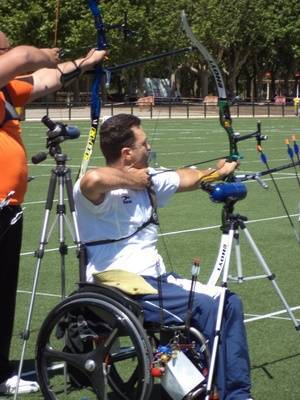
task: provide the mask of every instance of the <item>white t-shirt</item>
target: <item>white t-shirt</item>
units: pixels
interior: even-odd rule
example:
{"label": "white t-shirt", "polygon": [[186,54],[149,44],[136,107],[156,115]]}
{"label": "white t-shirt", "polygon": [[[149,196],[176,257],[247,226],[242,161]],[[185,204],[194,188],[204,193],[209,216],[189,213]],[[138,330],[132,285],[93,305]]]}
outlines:
{"label": "white t-shirt", "polygon": [[[81,242],[88,242],[109,239],[116,239],[129,236],[133,233],[145,222],[150,218],[152,210],[147,190],[140,191],[125,189],[116,189],[107,193],[103,202],[99,205],[94,205],[80,192],[80,180],[74,184],[74,197]],[[138,274],[155,276],[165,272],[165,266],[156,249],[157,235],[157,225],[150,224],[131,237],[118,242],[88,247],[87,281],[93,281],[93,273],[110,269],[124,269]],[[179,185],[179,175],[174,171],[162,172],[149,169],[156,194],[158,207],[164,207]]]}

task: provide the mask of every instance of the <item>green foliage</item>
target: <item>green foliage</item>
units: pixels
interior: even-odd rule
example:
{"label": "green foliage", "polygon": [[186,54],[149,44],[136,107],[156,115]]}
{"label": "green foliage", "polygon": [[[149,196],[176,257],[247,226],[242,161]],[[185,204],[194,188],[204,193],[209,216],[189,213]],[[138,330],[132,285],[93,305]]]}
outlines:
{"label": "green foliage", "polygon": [[[261,79],[266,71],[272,71],[275,78],[292,78],[294,73],[300,68],[300,21],[298,17],[300,13],[300,4],[298,0],[255,0],[240,0],[236,3],[229,0],[179,0],[175,1],[165,0],[112,0],[100,2],[106,24],[124,23],[124,12],[127,12],[129,24],[135,35],[125,40],[119,30],[109,31],[107,35],[110,49],[110,64],[117,64],[188,45],[188,41],[180,32],[180,11],[185,8],[190,23],[196,35],[213,54],[222,67],[226,75],[230,92],[237,92],[237,78],[249,79]],[[77,0],[7,0],[0,3],[0,23],[2,28],[8,35],[14,44],[27,43],[42,47],[51,47],[54,43],[55,31],[57,22],[58,45],[67,50],[69,58],[83,55],[87,48],[93,47],[97,41],[93,18],[88,7],[87,1]],[[121,85],[137,79],[144,74],[150,76],[168,77],[180,67],[189,78],[188,92],[192,93],[195,81],[200,78],[202,67],[197,52],[178,58],[157,61],[122,72],[117,78]],[[56,22],[56,4],[60,4],[58,18]]]}

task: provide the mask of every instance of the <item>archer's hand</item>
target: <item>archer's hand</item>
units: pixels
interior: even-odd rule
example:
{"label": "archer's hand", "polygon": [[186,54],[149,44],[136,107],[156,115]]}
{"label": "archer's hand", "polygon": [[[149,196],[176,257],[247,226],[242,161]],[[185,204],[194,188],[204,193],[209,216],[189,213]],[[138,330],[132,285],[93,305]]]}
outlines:
{"label": "archer's hand", "polygon": [[39,50],[44,54],[46,62],[45,67],[48,68],[56,68],[57,65],[60,61],[60,49],[58,48],[44,48]]}
{"label": "archer's hand", "polygon": [[218,172],[220,176],[221,177],[225,177],[231,174],[232,173],[239,167],[240,163],[237,161],[232,161],[220,160],[217,165],[218,167]]}
{"label": "archer's hand", "polygon": [[[226,162],[231,162],[224,158],[225,159],[222,159],[218,160],[217,165],[216,163],[216,168],[219,169],[223,167]],[[240,161],[238,160],[234,162],[238,163],[237,164],[236,168],[238,168],[240,164]]]}
{"label": "archer's hand", "polygon": [[90,69],[95,65],[100,63],[104,60],[107,59],[108,53],[108,51],[106,50],[101,50],[93,49],[89,51],[84,59],[83,58],[82,64],[86,69]]}
{"label": "archer's hand", "polygon": [[145,188],[150,186],[151,182],[151,179],[149,173],[148,168],[144,168],[140,169],[133,167],[129,167],[124,170],[124,172],[126,171],[128,175],[130,182],[130,186],[132,189],[141,190],[145,189]]}

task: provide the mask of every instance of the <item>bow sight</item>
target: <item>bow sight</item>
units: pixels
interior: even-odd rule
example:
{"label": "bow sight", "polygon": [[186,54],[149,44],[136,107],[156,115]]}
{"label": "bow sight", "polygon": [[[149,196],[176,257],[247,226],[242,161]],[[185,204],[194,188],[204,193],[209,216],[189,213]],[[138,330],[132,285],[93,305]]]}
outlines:
{"label": "bow sight", "polygon": [[235,143],[249,139],[254,137],[256,140],[258,145],[260,145],[262,143],[260,142],[268,139],[268,136],[266,135],[262,135],[261,132],[261,124],[259,120],[257,123],[257,130],[254,132],[247,134],[241,136],[240,133],[236,132],[234,132],[234,141]]}

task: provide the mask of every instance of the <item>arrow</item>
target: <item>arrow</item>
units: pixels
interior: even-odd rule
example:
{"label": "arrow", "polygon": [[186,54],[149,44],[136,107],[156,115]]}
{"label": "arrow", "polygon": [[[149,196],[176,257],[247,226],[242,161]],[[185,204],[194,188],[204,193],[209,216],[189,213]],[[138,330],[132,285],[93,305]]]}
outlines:
{"label": "arrow", "polygon": [[[287,152],[289,157],[290,157],[295,173],[298,184],[300,187],[300,181],[298,173],[295,162],[294,157],[294,152],[291,146],[290,145],[288,137],[286,140],[285,138],[285,143],[287,146]],[[298,160],[299,162],[299,159]]]}
{"label": "arrow", "polygon": [[[288,218],[290,224],[294,232],[297,241],[300,243],[300,238],[298,233],[293,222],[286,205],[281,193],[273,175],[272,171],[269,165],[267,156],[264,152],[261,143],[262,138],[261,140],[260,134],[261,130],[261,125],[259,121],[257,125],[257,130],[259,134],[256,136],[257,144],[257,150],[260,155],[260,158],[262,162],[267,168],[269,170],[268,174],[269,174],[276,191],[279,199],[286,214]],[[292,162],[291,166],[294,164]]]}

